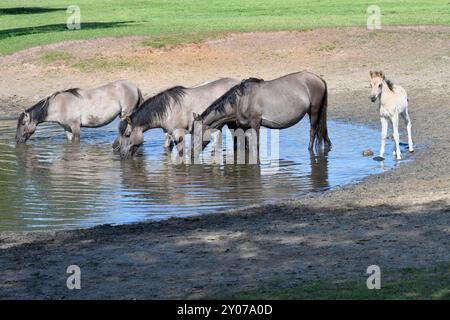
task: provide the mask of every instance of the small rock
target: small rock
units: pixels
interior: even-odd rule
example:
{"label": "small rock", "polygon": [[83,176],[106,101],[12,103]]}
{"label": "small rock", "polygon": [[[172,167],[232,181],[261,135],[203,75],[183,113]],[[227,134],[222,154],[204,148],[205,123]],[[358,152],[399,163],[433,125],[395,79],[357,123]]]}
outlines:
{"label": "small rock", "polygon": [[374,154],[372,150],[371,149],[367,149],[363,151],[362,154],[365,158],[366,157],[373,156]]}

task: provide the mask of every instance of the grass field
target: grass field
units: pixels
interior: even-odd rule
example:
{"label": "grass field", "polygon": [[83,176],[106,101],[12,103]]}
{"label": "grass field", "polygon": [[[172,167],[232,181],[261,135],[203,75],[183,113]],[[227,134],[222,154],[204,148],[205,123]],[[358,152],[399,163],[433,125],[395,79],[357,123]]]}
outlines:
{"label": "grass field", "polygon": [[[0,54],[4,55],[33,46],[66,40],[83,39],[109,36],[150,35],[147,45],[158,47],[183,42],[197,41],[226,32],[262,31],[277,30],[297,30],[321,27],[344,26],[365,26],[367,18],[366,11],[369,5],[375,4],[381,7],[383,25],[450,25],[450,6],[448,0],[414,0],[408,1],[386,0],[375,1],[355,0],[315,0],[307,1],[291,0],[275,1],[253,0],[244,1],[236,0],[175,0],[171,1],[161,0],[134,1],[118,0],[88,0],[66,1],[34,0],[24,1],[0,0]],[[72,4],[80,6],[82,30],[67,30],[66,21],[70,15],[65,9]]]}

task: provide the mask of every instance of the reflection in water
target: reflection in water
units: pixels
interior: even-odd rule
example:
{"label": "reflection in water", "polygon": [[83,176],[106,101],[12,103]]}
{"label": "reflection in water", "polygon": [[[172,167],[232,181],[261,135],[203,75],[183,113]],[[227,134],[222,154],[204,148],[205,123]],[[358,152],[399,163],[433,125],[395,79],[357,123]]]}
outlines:
{"label": "reflection in water", "polygon": [[328,175],[328,155],[329,151],[319,150],[316,155],[314,152],[310,151],[311,179],[313,189],[318,190],[325,190],[329,188]]}
{"label": "reflection in water", "polygon": [[[144,148],[136,158],[122,162],[118,155],[113,154],[110,143],[115,139],[117,122],[103,128],[83,130],[81,145],[67,143],[60,128],[53,125],[42,125],[27,144],[16,146],[14,140],[15,123],[11,121],[2,121],[0,127],[0,230],[28,230],[74,228],[107,223],[113,224],[207,213],[277,200],[297,198],[309,192],[321,191],[356,180],[381,171],[379,164],[368,158],[361,158],[360,151],[369,147],[376,150],[378,145],[378,131],[359,126],[354,126],[330,121],[329,125],[334,144],[331,152],[308,153],[307,146],[309,138],[307,121],[280,133],[280,168],[275,174],[268,174],[265,165],[173,165],[169,154],[165,153],[162,146],[164,134],[156,129],[147,132]],[[393,167],[395,163],[392,159],[386,159],[383,166],[388,169]],[[204,152],[205,158],[211,157],[210,147]],[[349,143],[349,133],[359,138]]]}

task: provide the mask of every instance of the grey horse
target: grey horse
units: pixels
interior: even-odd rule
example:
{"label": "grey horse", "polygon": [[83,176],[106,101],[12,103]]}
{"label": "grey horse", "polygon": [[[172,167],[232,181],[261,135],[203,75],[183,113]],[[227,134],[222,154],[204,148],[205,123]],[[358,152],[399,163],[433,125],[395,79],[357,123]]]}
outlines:
{"label": "grey horse", "polygon": [[218,80],[197,86],[189,88],[178,86],[168,89],[148,99],[129,117],[122,121],[119,125],[118,149],[122,158],[127,158],[135,154],[138,148],[144,142],[144,132],[153,128],[162,128],[174,141],[180,155],[183,149],[185,132],[192,130],[194,120],[193,113],[201,113],[214,101],[226,92],[232,87],[239,83],[238,80],[230,78],[223,78]]}
{"label": "grey horse", "polygon": [[90,127],[92,128],[104,126],[111,122],[119,115],[123,118],[130,115],[144,100],[140,90],[132,82],[124,80],[119,80],[93,89],[85,90],[75,88],[57,92],[42,100],[22,113],[18,119],[16,135],[16,142],[21,143],[26,142],[35,131],[38,124],[45,122],[55,122],[62,126],[69,141],[80,141],[80,127]]}
{"label": "grey horse", "polygon": [[[259,144],[259,130],[261,126],[273,129],[283,129],[295,125],[308,113],[310,120],[310,136],[309,149],[313,150],[315,143],[318,148],[324,143],[327,150],[331,145],[327,130],[327,84],[322,78],[315,74],[303,70],[303,72],[293,73],[270,81],[254,78],[250,78],[233,87],[204,111],[201,115],[194,115],[195,121],[202,121],[202,134],[206,136],[210,129],[221,129],[225,124],[234,123],[237,128],[256,130]],[[210,142],[207,136],[203,141],[203,149]]]}

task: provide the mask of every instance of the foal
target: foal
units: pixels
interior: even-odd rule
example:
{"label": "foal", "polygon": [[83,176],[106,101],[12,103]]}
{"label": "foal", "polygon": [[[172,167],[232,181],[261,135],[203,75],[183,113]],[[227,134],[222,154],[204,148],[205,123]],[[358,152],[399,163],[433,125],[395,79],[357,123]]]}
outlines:
{"label": "foal", "polygon": [[406,90],[400,86],[394,85],[389,79],[388,81],[382,71],[370,71],[371,83],[371,87],[372,89],[370,97],[371,101],[374,102],[379,98],[379,109],[382,129],[381,130],[381,145],[379,157],[384,159],[385,145],[387,137],[388,124],[388,120],[392,121],[393,131],[393,136],[395,143],[395,149],[394,154],[399,161],[401,158],[401,154],[399,140],[399,133],[398,129],[399,115],[404,119],[407,128],[409,151],[414,152],[413,142],[411,135],[411,121],[408,112],[408,100]]}

